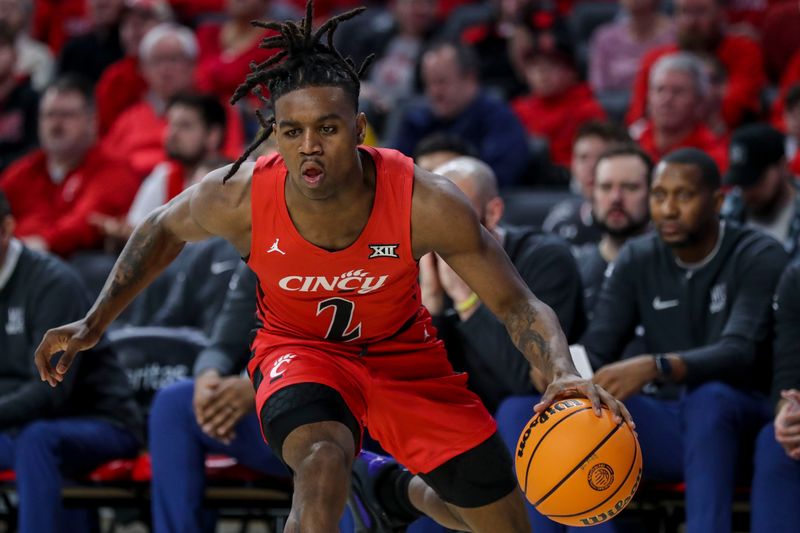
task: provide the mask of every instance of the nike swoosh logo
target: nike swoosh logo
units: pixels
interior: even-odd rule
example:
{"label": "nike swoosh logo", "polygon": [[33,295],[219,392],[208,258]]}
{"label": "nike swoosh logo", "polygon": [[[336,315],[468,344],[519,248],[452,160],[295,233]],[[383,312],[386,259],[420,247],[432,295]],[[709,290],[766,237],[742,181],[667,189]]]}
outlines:
{"label": "nike swoosh logo", "polygon": [[678,306],[680,301],[676,299],[672,300],[661,300],[658,296],[653,299],[652,305],[655,310],[663,310]]}
{"label": "nike swoosh logo", "polygon": [[229,261],[225,261],[215,262],[211,264],[210,268],[211,274],[217,275],[226,272],[235,268],[237,263],[237,260],[231,260]]}

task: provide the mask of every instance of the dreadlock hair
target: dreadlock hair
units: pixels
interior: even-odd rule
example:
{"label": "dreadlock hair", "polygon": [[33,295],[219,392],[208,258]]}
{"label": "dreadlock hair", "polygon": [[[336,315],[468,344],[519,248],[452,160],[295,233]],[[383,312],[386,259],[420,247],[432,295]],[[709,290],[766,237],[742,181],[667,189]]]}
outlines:
{"label": "dreadlock hair", "polygon": [[[358,110],[358,99],[360,88],[360,79],[375,55],[369,55],[358,69],[350,57],[344,58],[333,44],[334,33],[340,23],[350,19],[365,11],[363,6],[331,18],[316,30],[312,31],[313,0],[307,0],[305,18],[297,22],[289,21],[280,22],[252,21],[252,25],[268,30],[277,31],[281,34],[264,38],[258,47],[269,49],[280,48],[278,53],[260,64],[250,63],[251,72],[233,94],[230,103],[234,104],[249,93],[255,94],[261,101],[269,106],[286,93],[305,87],[340,87],[352,100],[354,108]],[[255,140],[236,161],[223,179],[223,184],[237,172],[241,165],[254,150],[270,136],[275,122],[274,114],[266,120],[258,109],[256,115],[262,129]],[[262,94],[261,85],[266,85],[270,93],[270,100]]]}

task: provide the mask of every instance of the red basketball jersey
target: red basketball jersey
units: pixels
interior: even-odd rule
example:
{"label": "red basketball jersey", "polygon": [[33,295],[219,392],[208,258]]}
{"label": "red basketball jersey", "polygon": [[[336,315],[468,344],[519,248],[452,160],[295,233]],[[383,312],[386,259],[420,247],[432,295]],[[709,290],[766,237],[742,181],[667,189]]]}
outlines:
{"label": "red basketball jersey", "polygon": [[343,250],[328,251],[313,245],[302,237],[291,220],[285,201],[286,166],[279,154],[257,161],[252,180],[252,242],[248,263],[259,279],[258,312],[265,332],[304,339],[342,342],[358,345],[371,343],[393,336],[420,311],[421,303],[418,281],[418,267],[411,250],[411,207],[414,173],[413,161],[397,151],[362,147],[373,159],[376,169],[376,187],[373,207],[368,222],[355,242]]}

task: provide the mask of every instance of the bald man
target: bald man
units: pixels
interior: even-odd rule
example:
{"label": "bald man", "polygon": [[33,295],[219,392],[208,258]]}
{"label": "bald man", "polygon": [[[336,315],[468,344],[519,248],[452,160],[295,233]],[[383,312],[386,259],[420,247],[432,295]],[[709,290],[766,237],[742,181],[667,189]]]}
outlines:
{"label": "bald man", "polygon": [[[529,394],[533,391],[528,363],[521,359],[505,328],[480,301],[468,286],[438,257],[429,254],[420,260],[423,303],[433,316],[441,338],[445,341],[449,357],[455,369],[469,372],[469,387],[479,395],[491,413],[506,396],[517,394]],[[498,184],[493,170],[485,163],[475,158],[463,156],[452,159],[434,171],[452,180],[469,199],[482,224],[502,245],[522,277],[539,298],[553,308],[568,338],[572,341],[579,336],[584,326],[581,282],[577,267],[566,241],[533,228],[522,228],[500,225],[505,205],[498,194]]]}

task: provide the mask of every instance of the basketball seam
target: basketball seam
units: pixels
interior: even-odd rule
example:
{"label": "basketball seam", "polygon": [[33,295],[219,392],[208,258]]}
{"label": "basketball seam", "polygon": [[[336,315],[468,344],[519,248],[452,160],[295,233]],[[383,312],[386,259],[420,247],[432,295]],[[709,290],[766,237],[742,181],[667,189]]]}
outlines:
{"label": "basketball seam", "polygon": [[584,406],[566,415],[546,431],[539,440],[531,453],[525,471],[525,481],[523,491],[527,493],[530,467],[535,454],[542,442],[544,442],[546,436],[560,424],[572,416],[582,411],[593,408],[590,406]]}
{"label": "basketball seam", "polygon": [[618,494],[619,490],[623,487],[625,483],[633,471],[637,458],[639,455],[639,446],[635,446],[635,453],[628,471],[625,477],[620,484],[617,490],[611,494],[604,500],[593,507],[584,511],[577,513],[566,515],[546,515],[551,518],[569,518],[582,515],[590,512],[602,506]]}
{"label": "basketball seam", "polygon": [[533,504],[535,507],[539,505],[551,495],[572,475],[599,449],[618,431],[622,424],[619,424],[614,427],[582,460],[578,461],[575,467],[555,485],[552,489],[536,502]]}

